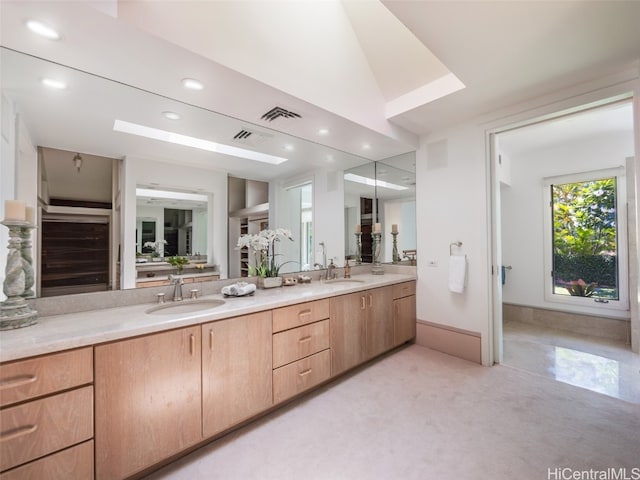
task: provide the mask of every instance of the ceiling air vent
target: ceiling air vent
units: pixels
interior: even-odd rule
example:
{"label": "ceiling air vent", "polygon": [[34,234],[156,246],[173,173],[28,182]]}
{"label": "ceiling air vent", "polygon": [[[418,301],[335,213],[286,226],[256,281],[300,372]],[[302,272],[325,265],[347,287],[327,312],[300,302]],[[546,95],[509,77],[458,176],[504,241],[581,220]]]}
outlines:
{"label": "ceiling air vent", "polygon": [[261,120],[265,120],[270,122],[279,118],[291,119],[296,118],[303,118],[299,114],[276,106],[261,116]]}
{"label": "ceiling air vent", "polygon": [[233,136],[233,139],[238,142],[243,143],[247,145],[256,146],[273,137],[273,135],[244,128]]}

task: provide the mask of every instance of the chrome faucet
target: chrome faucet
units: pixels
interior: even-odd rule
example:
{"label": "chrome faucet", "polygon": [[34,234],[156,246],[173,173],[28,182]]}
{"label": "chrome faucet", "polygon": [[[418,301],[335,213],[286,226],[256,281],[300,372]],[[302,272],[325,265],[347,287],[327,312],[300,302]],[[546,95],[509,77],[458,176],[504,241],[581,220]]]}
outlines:
{"label": "chrome faucet", "polygon": [[173,299],[174,302],[183,300],[182,293],[182,286],[184,283],[183,277],[170,274],[169,276],[170,284],[175,285]]}
{"label": "chrome faucet", "polygon": [[325,280],[329,280],[333,278],[334,273],[333,273],[336,267],[336,266],[333,262],[333,258],[332,260],[331,258],[330,263],[327,267],[326,276]]}

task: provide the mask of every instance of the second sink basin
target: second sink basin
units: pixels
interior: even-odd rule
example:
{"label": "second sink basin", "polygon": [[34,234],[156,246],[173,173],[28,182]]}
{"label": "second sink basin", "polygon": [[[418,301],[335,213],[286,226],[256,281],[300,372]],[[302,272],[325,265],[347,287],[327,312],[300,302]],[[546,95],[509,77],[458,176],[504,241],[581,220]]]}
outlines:
{"label": "second sink basin", "polygon": [[224,300],[209,299],[211,300],[204,299],[202,300],[185,300],[180,302],[176,302],[158,305],[145,310],[147,314],[165,315],[183,313],[191,313],[215,308],[225,304]]}

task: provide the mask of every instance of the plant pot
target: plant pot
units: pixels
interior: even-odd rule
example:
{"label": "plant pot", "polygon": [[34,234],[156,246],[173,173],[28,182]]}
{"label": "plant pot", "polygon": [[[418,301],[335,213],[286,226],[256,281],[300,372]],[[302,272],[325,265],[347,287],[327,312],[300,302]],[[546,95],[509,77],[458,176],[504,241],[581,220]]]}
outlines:
{"label": "plant pot", "polygon": [[258,287],[263,289],[281,287],[283,282],[283,277],[258,277]]}

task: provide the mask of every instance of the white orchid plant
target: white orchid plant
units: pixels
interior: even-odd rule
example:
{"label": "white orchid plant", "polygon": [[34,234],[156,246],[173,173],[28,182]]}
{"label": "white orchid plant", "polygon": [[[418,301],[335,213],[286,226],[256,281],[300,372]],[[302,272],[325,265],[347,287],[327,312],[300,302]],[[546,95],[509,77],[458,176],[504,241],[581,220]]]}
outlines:
{"label": "white orchid plant", "polygon": [[239,237],[237,245],[237,249],[248,248],[253,252],[255,264],[250,266],[250,274],[262,277],[277,277],[280,269],[286,262],[279,264],[276,261],[276,257],[280,254],[275,254],[275,243],[283,239],[293,240],[291,230],[279,228],[274,230],[267,229],[263,230],[256,234],[245,234]]}
{"label": "white orchid plant", "polygon": [[161,245],[166,245],[167,241],[163,239],[164,240],[159,240],[154,242],[148,241],[143,244],[144,249],[145,248],[149,248],[153,249],[152,256],[157,257],[160,253],[160,249]]}

